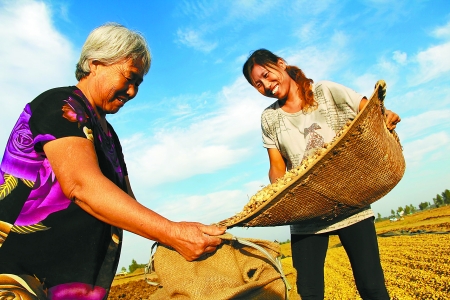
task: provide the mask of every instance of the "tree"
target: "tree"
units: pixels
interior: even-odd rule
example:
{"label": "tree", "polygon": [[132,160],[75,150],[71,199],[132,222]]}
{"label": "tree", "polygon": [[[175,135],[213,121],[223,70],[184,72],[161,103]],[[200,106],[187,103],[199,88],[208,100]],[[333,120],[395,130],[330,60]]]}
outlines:
{"label": "tree", "polygon": [[382,218],[381,214],[379,213],[377,213],[377,219],[379,222]]}
{"label": "tree", "polygon": [[416,212],[417,208],[416,210],[416,207],[412,204],[411,203],[409,207],[411,212],[412,213]]}
{"label": "tree", "polygon": [[450,204],[450,190],[446,189],[443,193],[442,191],[441,197],[442,196],[444,203],[445,204]]}
{"label": "tree", "polygon": [[122,273],[126,273],[126,268],[124,267],[122,267],[121,270]]}
{"label": "tree", "polygon": [[143,268],[147,265],[145,264],[138,264],[133,258],[132,261],[131,265],[129,265],[129,272],[132,273],[137,269],[142,268]]}
{"label": "tree", "polygon": [[427,202],[421,202],[419,205],[420,210],[422,210],[426,209],[429,205],[429,203]]}
{"label": "tree", "polygon": [[433,199],[434,205],[437,207],[439,207],[443,205],[444,203],[443,199],[441,195],[437,194],[435,199],[434,197]]}
{"label": "tree", "polygon": [[396,213],[395,212],[392,208],[391,211],[391,215],[394,216],[395,216]]}
{"label": "tree", "polygon": [[411,213],[411,209],[410,206],[406,205],[404,210],[404,214],[407,215]]}

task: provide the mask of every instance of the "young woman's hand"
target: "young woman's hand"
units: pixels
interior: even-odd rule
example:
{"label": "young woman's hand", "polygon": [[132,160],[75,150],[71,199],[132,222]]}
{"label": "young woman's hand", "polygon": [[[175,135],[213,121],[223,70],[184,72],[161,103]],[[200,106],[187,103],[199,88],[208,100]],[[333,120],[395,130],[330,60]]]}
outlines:
{"label": "young woman's hand", "polygon": [[388,129],[391,130],[395,129],[397,124],[401,121],[401,119],[399,115],[394,112],[389,110],[385,110],[385,122]]}

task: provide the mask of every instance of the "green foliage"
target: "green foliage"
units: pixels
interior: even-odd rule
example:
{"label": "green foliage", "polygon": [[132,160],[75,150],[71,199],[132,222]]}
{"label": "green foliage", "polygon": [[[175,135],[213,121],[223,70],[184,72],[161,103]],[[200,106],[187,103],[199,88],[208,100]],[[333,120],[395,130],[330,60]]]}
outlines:
{"label": "green foliage", "polygon": [[[445,191],[440,194],[437,194],[435,198],[433,198],[433,202],[436,208],[441,206],[450,204],[450,190],[446,189]],[[390,217],[394,217],[397,215],[402,215],[399,213],[403,212],[403,215],[407,216],[406,215],[414,213],[417,211],[417,208],[412,204],[408,205],[407,204],[404,208],[399,206],[396,212],[394,209],[391,209],[391,213]],[[419,210],[424,210],[432,206],[430,202],[421,202],[418,206]],[[380,221],[384,219],[379,212],[377,215],[376,221]]]}
{"label": "green foliage", "polygon": [[133,258],[132,261],[131,265],[129,265],[129,272],[132,273],[137,269],[142,268],[143,268],[147,265],[145,264],[138,264]]}
{"label": "green foliage", "polygon": [[439,207],[443,205],[444,203],[444,201],[441,195],[437,194],[435,199],[434,197],[433,199],[434,205],[437,207]]}
{"label": "green foliage", "polygon": [[444,204],[448,205],[449,203],[450,205],[450,190],[446,189],[443,193],[442,191],[441,197],[442,196]]}
{"label": "green foliage", "polygon": [[419,205],[420,210],[422,210],[426,209],[429,205],[429,203],[427,202],[421,202]]}
{"label": "green foliage", "polygon": [[404,210],[404,214],[407,215],[411,213],[411,209],[410,206],[406,205]]}

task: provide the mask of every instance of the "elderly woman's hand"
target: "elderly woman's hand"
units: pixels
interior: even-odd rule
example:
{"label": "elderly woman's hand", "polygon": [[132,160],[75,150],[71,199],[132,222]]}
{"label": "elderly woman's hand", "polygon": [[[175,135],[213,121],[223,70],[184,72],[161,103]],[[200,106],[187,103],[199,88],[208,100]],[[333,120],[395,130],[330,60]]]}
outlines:
{"label": "elderly woman's hand", "polygon": [[396,124],[400,122],[401,120],[400,116],[394,112],[389,110],[386,110],[385,113],[385,121],[386,125],[389,130],[392,130],[396,128]]}
{"label": "elderly woman's hand", "polygon": [[206,225],[194,222],[174,222],[169,230],[170,241],[166,243],[173,248],[183,256],[187,261],[192,261],[200,257],[202,254],[214,252],[221,243],[221,239],[215,236],[223,234],[227,227],[218,227],[214,225]]}

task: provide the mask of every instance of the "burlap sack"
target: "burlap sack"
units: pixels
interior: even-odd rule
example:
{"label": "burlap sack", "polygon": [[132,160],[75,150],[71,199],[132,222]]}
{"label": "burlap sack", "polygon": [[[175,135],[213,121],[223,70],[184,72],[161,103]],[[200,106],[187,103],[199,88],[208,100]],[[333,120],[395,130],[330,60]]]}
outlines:
{"label": "burlap sack", "polygon": [[[236,238],[229,234],[222,235],[223,242],[214,253],[203,256],[198,260],[191,262],[186,261],[179,253],[172,249],[163,245],[158,246],[146,270],[148,273],[152,268],[156,272],[161,289],[153,295],[151,299],[181,299],[204,300],[239,299],[275,300],[280,299],[287,299],[287,291],[290,287],[283,273],[280,261],[276,258],[280,256],[280,244],[264,240]],[[261,248],[255,250],[254,245]],[[253,245],[244,245],[248,242]]]}

